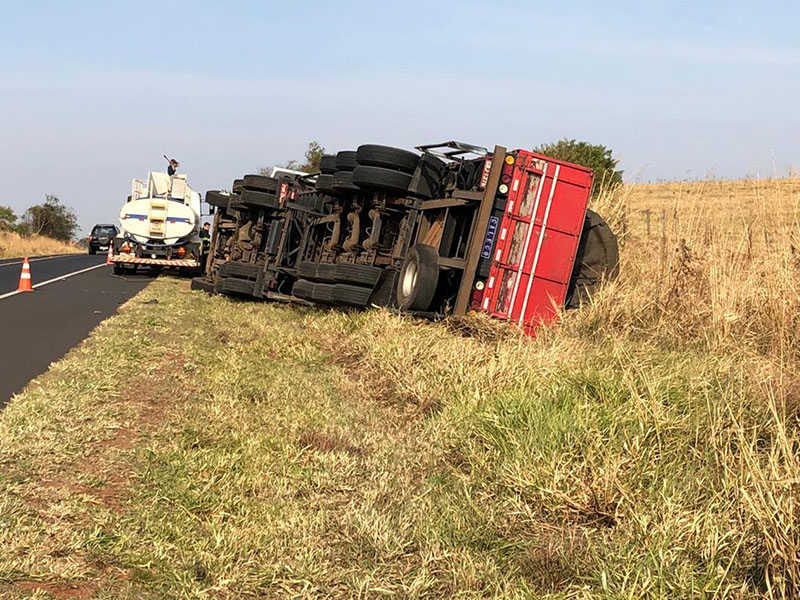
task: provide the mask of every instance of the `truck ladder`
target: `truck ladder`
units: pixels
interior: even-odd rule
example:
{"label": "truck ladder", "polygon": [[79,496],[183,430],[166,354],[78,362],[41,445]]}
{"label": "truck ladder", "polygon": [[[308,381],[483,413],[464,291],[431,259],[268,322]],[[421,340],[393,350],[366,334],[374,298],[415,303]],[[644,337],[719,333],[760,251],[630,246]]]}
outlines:
{"label": "truck ladder", "polygon": [[168,200],[164,198],[151,198],[149,205],[149,214],[148,214],[150,229],[150,233],[151,237],[163,237],[165,233],[165,226],[167,215],[167,206]]}

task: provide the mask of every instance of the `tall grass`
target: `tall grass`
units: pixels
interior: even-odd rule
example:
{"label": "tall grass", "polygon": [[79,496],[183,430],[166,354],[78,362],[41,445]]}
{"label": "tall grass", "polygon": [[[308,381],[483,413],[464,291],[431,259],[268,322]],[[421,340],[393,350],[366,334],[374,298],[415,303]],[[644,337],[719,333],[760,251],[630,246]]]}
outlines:
{"label": "tall grass", "polygon": [[0,258],[13,257],[19,257],[58,254],[77,253],[83,251],[74,244],[67,243],[44,236],[36,235],[23,237],[16,233],[8,231],[0,231]]}

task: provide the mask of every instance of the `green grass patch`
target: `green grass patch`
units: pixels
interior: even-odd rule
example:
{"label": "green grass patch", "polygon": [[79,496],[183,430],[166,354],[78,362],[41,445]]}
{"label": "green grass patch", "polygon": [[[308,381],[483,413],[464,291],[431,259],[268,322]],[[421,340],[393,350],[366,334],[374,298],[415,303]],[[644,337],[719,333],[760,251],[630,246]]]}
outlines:
{"label": "green grass patch", "polygon": [[399,318],[380,311],[353,313],[240,302],[189,291],[186,281],[158,279],[19,397],[0,415],[0,593],[9,598],[58,596],[66,588],[97,598],[397,597],[414,598],[729,598],[788,593],[797,559],[786,552],[798,538],[792,493],[796,484],[796,422],[763,387],[773,371],[761,369],[757,378],[739,362],[707,353],[679,352],[643,342],[577,334],[567,327],[532,340],[506,334],[462,336],[463,329]]}

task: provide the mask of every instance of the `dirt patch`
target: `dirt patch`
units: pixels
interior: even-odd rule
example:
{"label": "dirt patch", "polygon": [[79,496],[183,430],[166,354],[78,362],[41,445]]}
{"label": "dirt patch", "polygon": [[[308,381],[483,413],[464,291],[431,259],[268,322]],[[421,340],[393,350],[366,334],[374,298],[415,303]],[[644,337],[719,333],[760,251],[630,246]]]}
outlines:
{"label": "dirt patch", "polygon": [[[112,436],[96,444],[89,453],[74,463],[65,465],[61,468],[56,478],[42,481],[40,485],[47,490],[70,494],[78,494],[94,498],[97,503],[116,513],[122,512],[131,475],[124,454],[132,448],[138,439],[161,424],[169,407],[173,405],[175,399],[171,397],[168,404],[163,389],[173,389],[174,372],[165,368],[147,377],[134,378],[126,388],[135,392],[136,396],[125,396],[113,401],[126,404],[133,409],[133,416],[126,425],[116,430]],[[47,498],[28,497],[28,502],[44,517],[41,510],[47,508]],[[96,485],[81,483],[79,479],[94,481]]]}
{"label": "dirt patch", "polygon": [[97,591],[98,586],[91,582],[82,581],[70,582],[41,582],[24,580],[13,583],[13,589],[21,593],[42,591],[50,595],[54,600],[71,599],[79,599],[90,598]]}
{"label": "dirt patch", "polygon": [[[165,367],[145,376],[133,378],[124,388],[129,394],[110,400],[125,405],[125,421],[108,438],[94,444],[79,458],[60,466],[55,476],[35,482],[25,501],[43,520],[50,523],[67,520],[79,526],[92,526],[92,512],[99,506],[118,515],[125,511],[133,474],[127,453],[145,436],[159,427],[166,419],[169,411],[191,396],[195,390],[190,381],[182,381],[176,386],[174,370]],[[114,580],[125,578],[125,573],[115,573],[112,579],[105,581],[112,576],[100,567],[97,579],[90,582],[82,581],[57,582],[22,580],[12,583],[10,589],[22,592],[41,590],[56,598],[89,598],[99,589],[101,582],[112,584]],[[70,514],[64,515],[65,506],[75,506],[73,502],[65,504],[71,497],[81,496],[80,508],[70,508]],[[79,562],[86,562],[87,558],[81,551],[72,551],[70,558]]]}
{"label": "dirt patch", "polygon": [[323,452],[344,452],[351,455],[358,456],[363,455],[363,450],[341,438],[320,432],[316,431],[305,431],[300,436],[298,440],[298,445],[303,448],[309,448]]}

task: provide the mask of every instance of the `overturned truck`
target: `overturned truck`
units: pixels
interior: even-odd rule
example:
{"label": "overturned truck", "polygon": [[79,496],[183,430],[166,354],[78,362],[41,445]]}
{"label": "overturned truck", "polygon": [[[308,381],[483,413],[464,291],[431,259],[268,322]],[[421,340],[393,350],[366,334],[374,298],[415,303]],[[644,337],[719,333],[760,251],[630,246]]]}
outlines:
{"label": "overturned truck", "polygon": [[592,187],[592,170],[524,150],[488,149],[453,141],[416,147],[417,152],[372,144],[322,157],[319,174],[274,171],[273,176],[247,175],[233,183],[231,192],[208,191],[206,201],[215,208],[214,231],[204,277],[192,280],[194,289],[268,300],[354,306],[380,306],[427,317],[463,315],[470,309],[519,324],[527,333],[555,318],[560,308],[575,306],[592,293],[602,280],[615,277],[618,270],[618,243],[602,217],[587,209]]}

